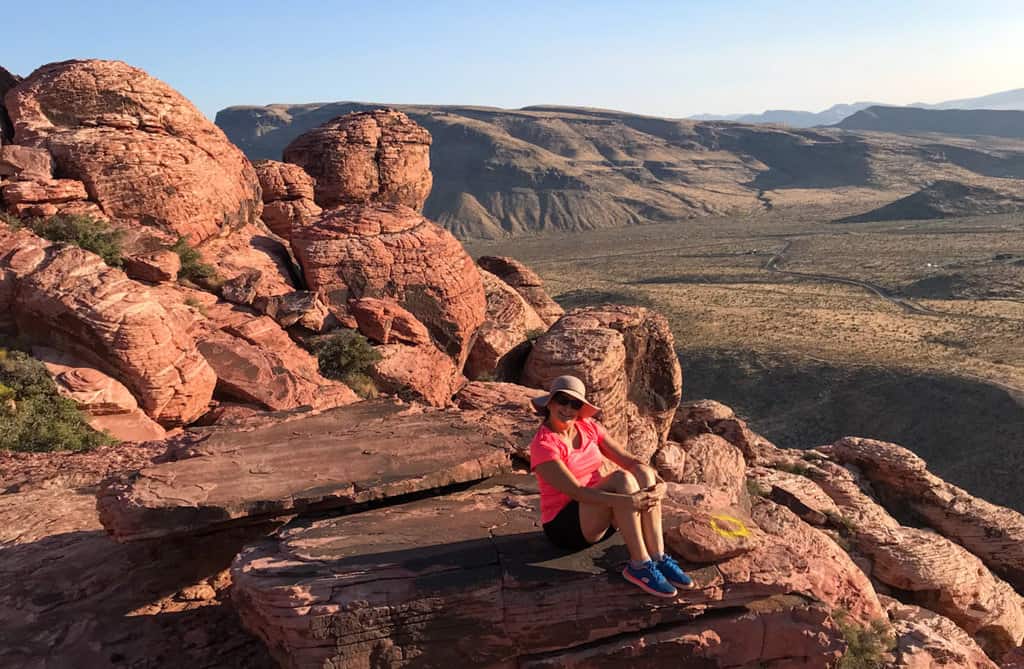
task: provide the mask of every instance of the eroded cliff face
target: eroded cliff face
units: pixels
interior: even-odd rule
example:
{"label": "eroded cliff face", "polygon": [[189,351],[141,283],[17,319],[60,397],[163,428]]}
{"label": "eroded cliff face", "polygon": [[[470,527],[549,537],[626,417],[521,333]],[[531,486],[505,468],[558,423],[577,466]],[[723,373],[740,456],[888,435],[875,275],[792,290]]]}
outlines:
{"label": "eroded cliff face", "polygon": [[[94,418],[118,416],[126,442],[85,453],[0,453],[0,621],[10,642],[0,649],[4,666],[437,667],[457,662],[499,667],[835,667],[844,655],[898,667],[1012,667],[1024,652],[1021,570],[1024,517],[970,496],[928,472],[926,463],[898,445],[853,436],[807,451],[781,449],[751,430],[729,407],[710,400],[680,404],[683,377],[666,319],[650,309],[609,304],[561,313],[530,269],[510,258],[481,259],[480,271],[455,238],[420,213],[426,130],[387,111],[329,124],[337,164],[365,165],[367,123],[397,122],[387,159],[373,191],[361,180],[333,180],[331,201],[316,196],[319,180],[296,164],[263,163],[256,169],[221,146],[244,186],[259,176],[250,218],[189,230],[222,281],[181,281],[183,268],[197,259],[169,249],[179,228],[158,198],[129,218],[84,177],[53,179],[81,138],[84,156],[96,156],[94,136],[130,133],[132,146],[169,141],[221,142],[210,129],[185,123],[187,101],[135,68],[96,60],[45,66],[9,92],[19,145],[0,155],[0,191],[6,211],[46,216],[70,205],[103,217],[132,243],[122,271],[85,249],[43,239],[28,228],[0,222],[0,331],[25,341],[65,393]],[[610,428],[669,482],[663,502],[665,541],[695,577],[697,587],[670,601],[650,599],[614,575],[627,553],[619,537],[569,556],[553,548],[540,533],[537,486],[527,470],[529,440],[538,423],[528,404],[560,373],[584,377]],[[381,356],[366,372],[377,382],[376,397],[362,402],[347,385],[323,376],[306,343],[359,331]],[[189,188],[190,180],[169,172],[155,188]],[[73,99],[78,85],[88,105],[38,114]],[[259,203],[281,207],[258,221]],[[17,396],[1,412],[19,411]],[[106,106],[125,97],[117,114]]]}

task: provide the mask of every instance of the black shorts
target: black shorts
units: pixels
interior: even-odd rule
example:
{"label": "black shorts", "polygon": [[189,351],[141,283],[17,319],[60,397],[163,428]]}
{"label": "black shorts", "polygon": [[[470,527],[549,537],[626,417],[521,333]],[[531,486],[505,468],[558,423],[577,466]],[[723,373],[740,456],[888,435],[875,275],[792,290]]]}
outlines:
{"label": "black shorts", "polygon": [[[577,551],[588,547],[592,544],[586,540],[581,530],[579,514],[579,501],[571,501],[551,521],[543,524],[543,529],[546,536],[554,545],[567,550]],[[603,541],[615,533],[615,528],[610,526],[606,532],[598,541]]]}

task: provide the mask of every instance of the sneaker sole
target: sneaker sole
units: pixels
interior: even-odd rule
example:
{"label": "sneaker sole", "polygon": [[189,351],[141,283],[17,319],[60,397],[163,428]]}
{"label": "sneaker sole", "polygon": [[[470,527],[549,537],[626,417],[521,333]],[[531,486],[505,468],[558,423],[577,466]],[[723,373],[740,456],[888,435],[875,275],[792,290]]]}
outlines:
{"label": "sneaker sole", "polygon": [[651,588],[641,580],[631,575],[625,568],[622,573],[624,579],[630,583],[635,585],[647,593],[654,596],[664,598],[675,598],[678,594],[678,592],[668,593],[664,593]]}

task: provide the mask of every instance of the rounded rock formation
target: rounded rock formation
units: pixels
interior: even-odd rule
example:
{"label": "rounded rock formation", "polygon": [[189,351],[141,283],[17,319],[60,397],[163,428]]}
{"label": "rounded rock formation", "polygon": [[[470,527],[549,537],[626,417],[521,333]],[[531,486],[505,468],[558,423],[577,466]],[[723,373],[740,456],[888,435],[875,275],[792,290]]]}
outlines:
{"label": "rounded rock formation", "polygon": [[339,318],[346,315],[349,301],[365,298],[390,298],[425,325],[434,343],[454,360],[459,370],[464,363],[475,333],[484,320],[486,301],[479,273],[461,245],[451,234],[407,207],[399,205],[350,205],[326,212],[310,225],[293,230],[291,242],[310,289],[325,294],[329,305]]}
{"label": "rounded rock formation", "polygon": [[269,160],[264,160],[253,164],[261,185],[264,207],[262,217],[264,222],[272,232],[286,240],[290,239],[292,227],[303,226],[321,214],[322,210],[314,201],[314,180],[298,165]]}
{"label": "rounded rock formation", "polygon": [[326,208],[346,204],[376,202],[406,205],[418,211],[422,209],[432,187],[432,177],[429,166],[430,133],[403,113],[393,110],[383,109],[341,116],[299,136],[284,149],[283,160],[300,166],[316,180],[316,204]]}
{"label": "rounded rock formation", "polygon": [[50,150],[59,175],[83,182],[90,198],[112,219],[153,226],[196,243],[257,219],[262,207],[256,173],[244,155],[180,93],[141,70],[118,61],[78,60],[43,65],[10,91],[4,99],[13,124],[15,144]]}

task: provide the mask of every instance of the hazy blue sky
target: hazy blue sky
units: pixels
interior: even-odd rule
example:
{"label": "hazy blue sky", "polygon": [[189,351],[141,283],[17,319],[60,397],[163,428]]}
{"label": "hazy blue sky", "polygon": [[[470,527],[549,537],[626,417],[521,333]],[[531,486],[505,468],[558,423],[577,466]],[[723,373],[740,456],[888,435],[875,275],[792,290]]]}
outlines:
{"label": "hazy blue sky", "polygon": [[226,1],[169,3],[47,0],[39,2],[13,2],[4,7],[0,65],[23,76],[45,62],[90,57],[124,60],[171,84],[209,115],[228,105],[348,100],[401,103],[476,104],[513,108],[536,103],[592,106],[678,117],[704,112],[757,112],[769,108],[820,110],[834,103],[869,100],[900,104],[975,96],[1024,86],[1024,0],[833,1],[825,0],[625,2],[550,0],[543,2],[296,2]]}

